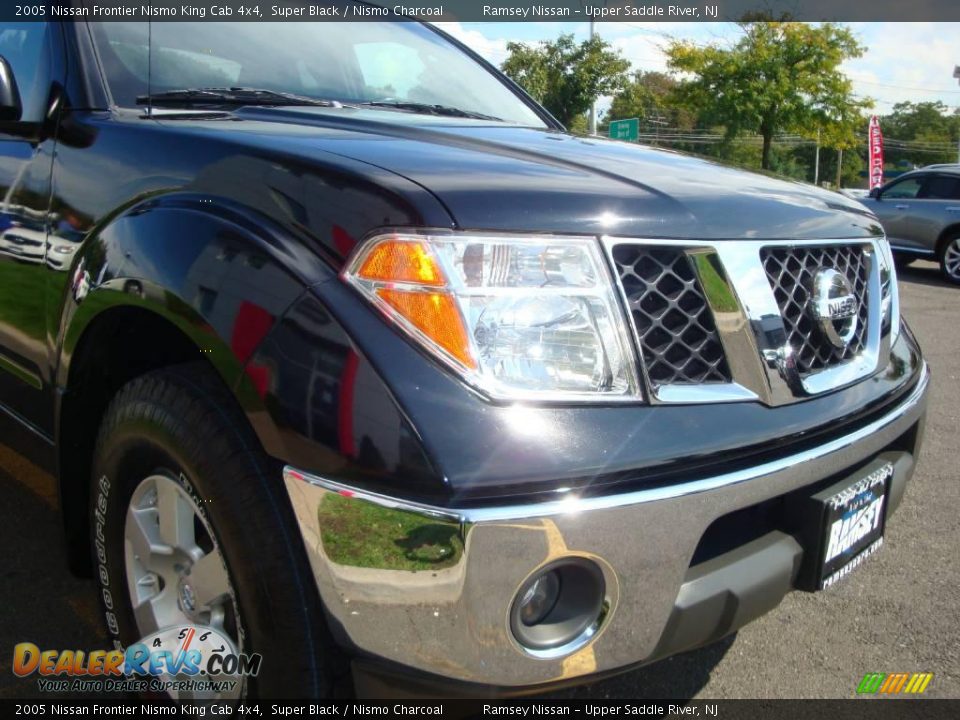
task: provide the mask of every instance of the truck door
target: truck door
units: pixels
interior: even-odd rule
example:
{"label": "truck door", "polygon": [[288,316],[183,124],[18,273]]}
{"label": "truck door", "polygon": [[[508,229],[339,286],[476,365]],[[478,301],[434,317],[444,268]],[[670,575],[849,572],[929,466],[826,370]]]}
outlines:
{"label": "truck door", "polygon": [[0,409],[46,434],[52,429],[52,405],[49,392],[48,350],[45,320],[48,221],[54,139],[39,140],[38,128],[50,101],[53,81],[62,79],[62,71],[55,70],[54,39],[60,36],[53,23],[0,23],[0,51],[17,85],[22,111],[19,118],[8,117],[0,122]]}

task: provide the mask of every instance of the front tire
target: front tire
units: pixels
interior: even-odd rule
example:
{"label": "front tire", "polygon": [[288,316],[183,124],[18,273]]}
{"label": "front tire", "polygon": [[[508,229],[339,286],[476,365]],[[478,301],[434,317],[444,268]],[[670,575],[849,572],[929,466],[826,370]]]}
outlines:
{"label": "front tire", "polygon": [[91,536],[93,555],[108,630],[116,647],[125,648],[157,628],[182,623],[207,624],[226,634],[241,651],[264,656],[258,676],[247,678],[241,694],[250,697],[328,697],[341,690],[336,678],[348,676],[348,663],[333,643],[277,464],[265,455],[219,378],[201,362],[157,371],[131,381],[120,390],[108,408],[101,426],[93,462]]}
{"label": "front tire", "polygon": [[940,263],[942,277],[952,284],[960,285],[960,234],[955,234],[946,238],[943,243],[940,253]]}

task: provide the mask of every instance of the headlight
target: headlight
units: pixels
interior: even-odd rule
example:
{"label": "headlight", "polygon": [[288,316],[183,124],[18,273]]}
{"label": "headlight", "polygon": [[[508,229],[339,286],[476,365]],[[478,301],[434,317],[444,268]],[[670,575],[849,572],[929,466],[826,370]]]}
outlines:
{"label": "headlight", "polygon": [[445,363],[472,385],[497,399],[637,399],[639,392],[627,326],[617,302],[613,284],[595,238],[390,234],[371,238],[350,260],[342,276],[431,354]]}
{"label": "headlight", "polygon": [[893,345],[898,340],[901,324],[899,302],[899,296],[896,269],[891,248],[887,239],[883,238],[877,242],[879,250],[881,297],[881,335],[890,332],[890,344]]}

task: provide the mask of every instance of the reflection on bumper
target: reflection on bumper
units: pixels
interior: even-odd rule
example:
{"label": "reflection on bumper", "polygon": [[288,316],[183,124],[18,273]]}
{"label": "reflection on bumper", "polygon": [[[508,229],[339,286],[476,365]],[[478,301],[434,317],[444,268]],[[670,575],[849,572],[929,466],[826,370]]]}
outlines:
{"label": "reflection on bumper", "polygon": [[[792,587],[802,550],[793,537],[775,531],[692,569],[689,563],[705,530],[720,517],[830,477],[875,456],[914,427],[924,414],[929,375],[925,365],[917,385],[895,409],[860,429],[806,451],[747,469],[664,487],[606,497],[570,498],[547,503],[472,509],[435,508],[362,491],[287,467],[284,478],[333,631],[347,647],[425,672],[462,681],[509,687],[541,684],[632,665],[717,639],[775,606]],[[590,641],[560,657],[536,657],[518,645],[510,630],[509,611],[518,588],[540,566],[566,556],[589,557],[601,567],[606,580],[608,612]],[[720,625],[712,621],[711,607],[732,600],[739,608]],[[912,462],[904,462],[893,492],[898,501],[912,468]],[[697,605],[697,613],[678,614],[685,605]]]}

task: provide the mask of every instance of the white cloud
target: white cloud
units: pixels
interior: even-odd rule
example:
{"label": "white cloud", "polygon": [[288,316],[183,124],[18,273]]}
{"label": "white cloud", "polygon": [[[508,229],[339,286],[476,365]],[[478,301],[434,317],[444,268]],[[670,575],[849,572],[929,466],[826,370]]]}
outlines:
{"label": "white cloud", "polygon": [[499,67],[508,55],[506,47],[510,39],[506,38],[489,38],[478,30],[464,27],[460,22],[438,22],[432,24],[462,42],[489,62]]}
{"label": "white cloud", "polygon": [[954,67],[960,63],[960,47],[956,42],[960,27],[959,23],[869,23],[855,27],[863,43],[869,48],[863,57],[846,63],[844,69],[852,80],[858,95],[871,97],[878,101],[875,110],[879,113],[889,112],[894,102],[915,102],[939,100],[952,107],[960,107],[960,87],[952,76]]}

